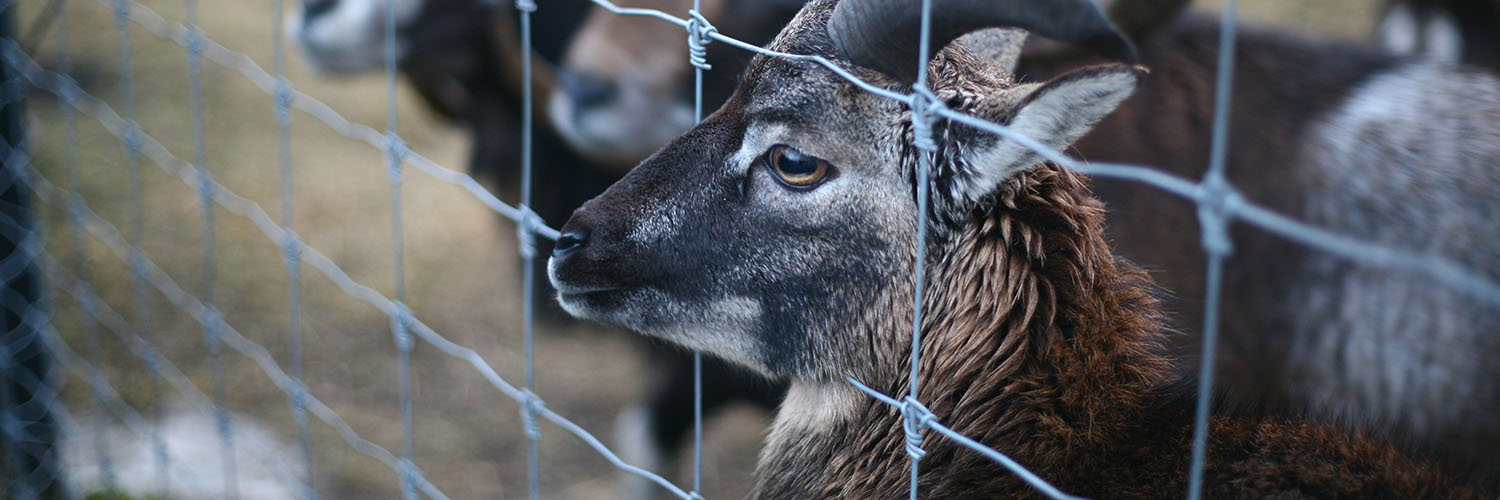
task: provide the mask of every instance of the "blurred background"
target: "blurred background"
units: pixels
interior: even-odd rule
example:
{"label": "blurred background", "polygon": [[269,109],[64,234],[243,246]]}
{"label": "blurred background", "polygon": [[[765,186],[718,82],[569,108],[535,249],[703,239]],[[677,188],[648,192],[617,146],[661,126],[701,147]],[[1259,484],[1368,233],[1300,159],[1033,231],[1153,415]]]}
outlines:
{"label": "blurred background", "polygon": [[[416,315],[446,337],[477,351],[508,381],[522,381],[522,288],[513,223],[503,220],[468,192],[408,168],[401,188],[406,298]],[[526,443],[516,403],[491,387],[473,368],[418,341],[413,352],[415,458],[429,480],[452,498],[520,498],[526,493]],[[292,111],[291,154],[296,233],[330,257],[354,279],[391,297],[394,285],[390,184],[383,151],[341,136],[305,113]],[[365,438],[395,452],[401,448],[396,355],[387,315],[342,293],[320,274],[303,272],[304,379],[310,392],[331,407]],[[559,320],[539,324],[536,347],[537,393],[554,409],[612,444],[614,415],[643,393],[650,367],[642,364],[641,344],[621,332]],[[206,168],[229,189],[262,205],[278,219],[281,204],[275,100],[236,72],[204,62]],[[149,327],[141,332],[206,393],[211,392],[210,360],[200,324],[153,291],[139,296],[132,291],[129,266],[93,237],[76,246],[66,209],[37,203],[46,249],[68,273],[83,273],[108,306],[132,321],[144,309]],[[102,371],[124,401],[145,416],[162,415],[196,452],[173,464],[172,482],[202,483],[205,499],[218,481],[217,440],[210,421],[188,408],[174,390],[154,385],[144,364],[119,338],[100,328],[98,353],[91,350],[82,306],[52,279],[50,292],[53,323],[66,343]],[[280,246],[240,216],[216,208],[214,300],[226,321],[280,360],[287,360],[288,284]],[[32,92],[25,111],[33,166],[54,184],[67,187],[69,154],[78,155],[77,189],[90,208],[122,230],[131,227],[130,179],[122,143],[89,117],[79,117],[77,149],[69,146],[60,101],[46,92]],[[64,468],[77,493],[101,494],[112,490],[141,499],[154,483],[147,439],[129,431],[113,416],[98,418],[94,394],[76,372],[66,371],[62,399],[73,426],[64,433]],[[184,48],[130,24],[135,109],[142,128],[180,158],[193,158],[193,125]],[[202,258],[203,227],[197,190],[143,159],[144,249],[175,281],[201,297],[208,276]],[[226,348],[224,390],[237,428],[295,464],[299,461],[287,396],[251,360]],[[123,111],[120,54],[111,5],[76,0],[61,3],[73,76],[84,90]],[[755,408],[737,407],[707,422],[704,479],[706,498],[738,498],[746,491],[768,416]],[[1370,0],[1258,0],[1241,5],[1245,23],[1278,25],[1314,37],[1366,43],[1379,6]],[[351,450],[332,429],[316,421],[311,424],[312,481],[322,498],[396,498],[399,478],[381,463]],[[616,470],[597,453],[550,423],[541,425],[542,493],[547,498],[606,498],[616,495]],[[331,76],[310,71],[295,44],[288,43],[287,76],[296,89],[326,103],[352,121],[384,130],[387,86],[381,74]],[[465,170],[471,152],[466,128],[431,111],[403,78],[396,95],[400,134],[410,149],[454,170]],[[274,17],[270,1],[203,1],[199,23],[205,35],[271,69]],[[54,2],[26,0],[17,7],[21,35],[38,34],[27,52],[44,67],[54,70],[63,56],[62,29],[42,27]],[[142,0],[143,4],[175,22],[185,18],[182,1]],[[272,481],[254,459],[241,457],[240,482]],[[272,487],[260,493],[244,488],[241,498],[280,498],[294,493]],[[114,484],[107,484],[99,462],[101,451],[110,458]],[[646,19],[645,24],[680,38],[681,29]],[[688,485],[687,459],[668,477]],[[500,187],[504,200],[514,202],[514,190]],[[1195,7],[1212,11],[1219,3],[1208,0]],[[301,6],[287,0],[287,14]]]}

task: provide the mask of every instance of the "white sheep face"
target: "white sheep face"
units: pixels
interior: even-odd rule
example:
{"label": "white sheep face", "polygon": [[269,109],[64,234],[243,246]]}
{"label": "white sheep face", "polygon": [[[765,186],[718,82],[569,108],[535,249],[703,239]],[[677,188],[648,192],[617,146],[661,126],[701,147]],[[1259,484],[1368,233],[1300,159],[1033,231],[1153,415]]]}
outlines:
{"label": "white sheep face", "polygon": [[[411,23],[427,2],[423,0],[309,0],[304,2],[302,8],[290,14],[286,22],[288,37],[301,45],[309,64],[316,70],[333,73],[353,73],[373,70],[384,66],[388,2],[393,2],[398,31]],[[402,57],[406,51],[406,42],[398,34],[397,43],[397,57]]]}

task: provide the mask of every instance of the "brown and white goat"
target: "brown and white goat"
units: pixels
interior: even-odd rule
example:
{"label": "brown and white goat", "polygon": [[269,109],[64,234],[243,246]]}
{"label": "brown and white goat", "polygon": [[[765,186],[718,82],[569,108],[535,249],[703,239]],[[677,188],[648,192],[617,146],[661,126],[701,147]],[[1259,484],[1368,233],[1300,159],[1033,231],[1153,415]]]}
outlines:
{"label": "brown and white goat", "polygon": [[[1500,241],[1484,237],[1500,229],[1493,193],[1500,192],[1500,83],[1480,69],[1388,55],[1374,48],[1309,41],[1275,29],[1240,28],[1228,165],[1231,182],[1251,199],[1317,225],[1411,251],[1446,256],[1492,279],[1500,279]],[[1304,410],[1411,442],[1441,459],[1446,468],[1494,486],[1500,478],[1500,418],[1500,363],[1500,310],[1412,275],[1360,267],[1250,228],[1234,227],[1236,247],[1226,272],[1219,378],[1229,389],[1228,404]],[[1155,71],[1120,109],[1073,146],[1077,155],[1090,160],[1150,165],[1188,178],[1198,178],[1208,163],[1213,84],[1219,31],[1216,21],[1182,13],[1187,0],[1118,0],[1110,5],[1114,23],[1139,43],[1140,58]],[[1164,303],[1173,327],[1192,334],[1201,331],[1204,263],[1193,206],[1130,183],[1099,178],[1097,192],[1111,209],[1110,237],[1117,251],[1144,265],[1171,294]],[[1097,60],[1034,42],[1015,73],[1022,79],[1043,79]],[[654,47],[629,39],[615,42],[617,51],[681,54],[681,40]],[[569,50],[570,55],[594,53],[590,29],[602,29],[591,20]],[[650,72],[669,81],[686,81],[687,64],[673,59],[673,65]],[[585,58],[569,58],[562,70],[597,68]],[[1454,0],[1471,11],[1492,0]],[[1467,22],[1481,26],[1500,17],[1475,15]],[[1196,334],[1178,339],[1196,353]],[[616,85],[636,84],[621,77]]]}
{"label": "brown and white goat", "polygon": [[[1103,232],[1104,210],[1079,176],[1045,163],[1018,144],[950,123],[937,124],[938,158],[931,186],[917,186],[910,114],[902,105],[867,93],[812,61],[755,57],[734,97],[708,119],[671,143],[575,213],[563,230],[548,270],[565,309],[576,315],[624,327],[722,357],[792,383],[761,458],[755,492],[757,498],[893,498],[907,487],[900,413],[845,384],[847,374],[892,394],[905,387],[915,265],[926,268],[921,399],[949,426],[1009,455],[1072,494],[1114,497],[1158,497],[1184,491],[1191,429],[1190,402],[1164,351],[1165,329],[1148,275],[1110,252]],[[1246,418],[1220,413],[1213,417],[1205,486],[1211,496],[1465,496],[1438,473],[1367,438],[1348,436],[1331,427],[1291,420]],[[1144,74],[1139,68],[1116,65],[1077,70],[1042,84],[1021,84],[960,45],[937,53],[928,84],[947,106],[1006,124],[1054,148],[1066,147],[1128,96]],[[907,83],[877,55],[912,46],[913,11],[862,11],[871,4],[814,0],[771,43],[775,51],[824,56],[880,86],[901,88]],[[920,485],[931,498],[1019,496],[1031,491],[996,465],[946,440],[928,440]],[[934,22],[937,48],[976,23],[1007,23],[994,13],[1015,12],[1019,2],[937,3]],[[918,213],[916,190],[931,189],[931,212]],[[916,241],[919,217],[933,226],[925,241]],[[1101,41],[1101,33],[1084,31],[1069,39]],[[918,244],[926,247],[926,262],[914,263]]]}

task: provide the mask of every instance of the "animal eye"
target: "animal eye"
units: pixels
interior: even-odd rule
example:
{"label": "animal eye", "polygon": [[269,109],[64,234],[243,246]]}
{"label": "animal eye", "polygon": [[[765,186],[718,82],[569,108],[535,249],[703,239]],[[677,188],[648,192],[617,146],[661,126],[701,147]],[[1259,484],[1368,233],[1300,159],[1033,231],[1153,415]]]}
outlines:
{"label": "animal eye", "polygon": [[789,187],[805,189],[814,187],[827,179],[832,171],[831,166],[826,161],[803,153],[791,147],[783,145],[775,145],[767,153],[767,163],[780,181]]}

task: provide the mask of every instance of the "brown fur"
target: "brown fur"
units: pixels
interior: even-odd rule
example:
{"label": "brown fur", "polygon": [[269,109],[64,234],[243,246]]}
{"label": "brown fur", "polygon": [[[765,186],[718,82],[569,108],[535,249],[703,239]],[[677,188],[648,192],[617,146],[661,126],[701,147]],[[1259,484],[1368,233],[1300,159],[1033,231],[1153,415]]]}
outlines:
{"label": "brown fur", "polygon": [[[1010,456],[1070,494],[1114,498],[1154,498],[1186,492],[1192,407],[1160,346],[1166,339],[1149,279],[1138,268],[1112,256],[1103,236],[1104,210],[1078,175],[1045,165],[1007,183],[988,210],[946,242],[934,244],[930,259],[920,397],[944,424]],[[1214,416],[1206,482],[1208,497],[1385,496],[1404,498],[1469,497],[1428,466],[1408,460],[1389,447],[1315,423]],[[864,398],[849,422],[799,436],[765,452],[755,498],[895,498],[903,495],[907,482],[900,413],[881,403]],[[923,498],[990,498],[1031,494],[1033,490],[986,458],[928,432],[920,487]],[[870,385],[893,395],[904,392],[908,355],[900,350],[880,354],[901,360]],[[885,348],[900,348],[909,307],[895,306]]]}

